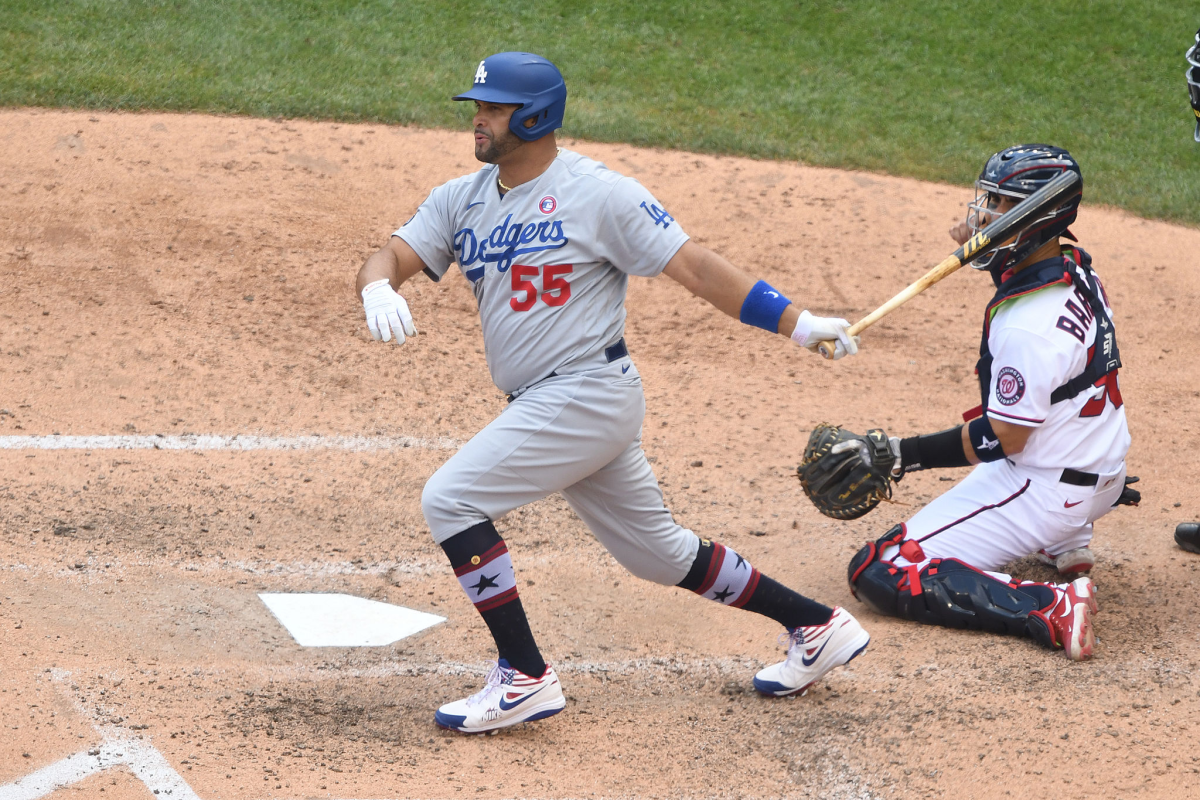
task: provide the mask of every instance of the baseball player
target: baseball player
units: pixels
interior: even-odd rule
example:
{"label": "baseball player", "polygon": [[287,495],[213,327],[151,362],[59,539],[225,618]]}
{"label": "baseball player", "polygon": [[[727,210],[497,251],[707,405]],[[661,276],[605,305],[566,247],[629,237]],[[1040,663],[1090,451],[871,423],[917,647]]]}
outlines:
{"label": "baseball player", "polygon": [[[1190,102],[1196,118],[1194,136],[1195,142],[1200,142],[1200,30],[1196,32],[1194,44],[1185,53],[1189,66],[1185,73],[1188,85]],[[1177,525],[1174,539],[1182,549],[1195,553],[1200,553],[1200,522],[1183,522]]]}
{"label": "baseball player", "polygon": [[[895,476],[917,469],[978,465],[966,479],[855,555],[847,575],[855,596],[877,612],[932,624],[1028,636],[1050,648],[1063,648],[1072,660],[1086,659],[1093,653],[1092,615],[1097,609],[1093,583],[1086,576],[1061,584],[1014,581],[995,570],[1013,559],[1039,552],[1066,574],[1085,572],[1094,563],[1089,547],[1095,520],[1109,512],[1125,493],[1125,457],[1130,441],[1118,378],[1120,360],[1109,299],[1085,251],[1059,243],[1078,214],[1079,195],[1049,212],[1003,246],[972,264],[989,272],[998,290],[986,307],[978,366],[982,405],[963,415],[967,423],[942,432],[890,440]],[[1007,148],[989,158],[976,184],[977,194],[964,221],[949,232],[960,243],[1065,170],[1081,172],[1077,162],[1062,148],[1031,143]]]}
{"label": "baseball player", "polygon": [[565,703],[559,680],[537,647],[519,597],[512,561],[493,520],[518,507],[559,491],[617,561],[639,578],[689,590],[726,605],[753,611],[779,621],[790,632],[786,659],[757,673],[754,686],[770,695],[795,694],[863,650],[870,638],[848,612],[812,601],[764,575],[730,548],[698,536],[674,522],[640,444],[645,405],[642,384],[623,337],[628,276],[667,275],[732,317],[815,349],[821,340],[837,340],[837,357],[857,352],[846,321],[802,313],[780,292],[691,241],[674,218],[643,186],[579,154],[557,148],[554,131],[562,126],[567,91],[559,70],[544,57],[507,51],[480,61],[470,90],[452,99],[474,102],[475,157],[487,166],[435,188],[417,211],[361,269],[357,283],[373,338],[402,343],[416,332],[407,304],[395,289],[421,271],[437,282],[455,261],[477,299],[490,375],[511,403],[436,472],[425,486],[421,505],[434,539],[443,547],[458,580],[493,634],[499,657],[480,692],[442,707],[434,715],[438,726],[464,732],[482,732],[557,714]]}
{"label": "baseball player", "polygon": [[1195,37],[1195,42],[1185,55],[1189,65],[1185,75],[1188,85],[1190,102],[1196,119],[1196,124],[1194,132],[1194,140],[1200,143],[1200,30],[1198,30]]}

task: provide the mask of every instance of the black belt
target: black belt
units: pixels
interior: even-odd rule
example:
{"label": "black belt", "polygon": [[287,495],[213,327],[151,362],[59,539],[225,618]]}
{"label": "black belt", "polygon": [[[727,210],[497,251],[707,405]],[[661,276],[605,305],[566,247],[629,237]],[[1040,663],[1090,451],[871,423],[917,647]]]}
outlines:
{"label": "black belt", "polygon": [[1060,478],[1060,482],[1078,486],[1097,486],[1099,476],[1095,473],[1084,472],[1068,468],[1063,470]]}
{"label": "black belt", "polygon": [[625,341],[622,337],[613,345],[604,350],[606,358],[609,363],[628,356],[628,352]]}
{"label": "black belt", "polygon": [[[606,358],[607,362],[611,363],[619,359],[627,357],[629,354],[623,337],[603,351]],[[526,388],[526,390],[546,379],[555,377],[559,374],[555,371]],[[516,399],[517,394],[508,394],[506,400],[510,403]]]}

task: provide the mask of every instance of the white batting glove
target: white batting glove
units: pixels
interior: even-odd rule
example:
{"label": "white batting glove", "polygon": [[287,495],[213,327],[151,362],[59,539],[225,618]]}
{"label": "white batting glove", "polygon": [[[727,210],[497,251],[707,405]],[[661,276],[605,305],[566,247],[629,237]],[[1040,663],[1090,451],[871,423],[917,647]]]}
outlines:
{"label": "white batting glove", "polygon": [[411,314],[404,298],[394,291],[387,279],[380,279],[365,286],[362,291],[362,297],[367,323],[373,338],[377,341],[389,342],[394,335],[397,344],[403,344],[408,336],[418,335]]}
{"label": "white batting glove", "polygon": [[834,360],[857,353],[859,337],[848,335],[849,322],[841,318],[816,317],[805,309],[800,315],[791,337],[799,345],[815,352],[819,344],[824,341],[835,341]]}

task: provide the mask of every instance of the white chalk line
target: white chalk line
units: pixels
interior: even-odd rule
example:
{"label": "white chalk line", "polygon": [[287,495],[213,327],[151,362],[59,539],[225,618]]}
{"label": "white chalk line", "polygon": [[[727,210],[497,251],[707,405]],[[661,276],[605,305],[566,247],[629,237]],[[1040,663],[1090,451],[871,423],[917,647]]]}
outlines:
{"label": "white chalk line", "polygon": [[447,562],[389,561],[355,563],[351,561],[295,561],[291,562],[212,559],[179,561],[162,559],[145,559],[125,560],[118,557],[89,556],[80,562],[83,566],[75,569],[65,568],[58,565],[35,565],[18,562],[0,563],[0,572],[19,572],[37,575],[101,577],[107,573],[123,576],[130,569],[174,570],[204,574],[239,573],[248,575],[289,577],[296,576],[317,578],[355,575],[372,576],[386,575],[407,576],[453,575]]}
{"label": "white chalk line", "polygon": [[[609,676],[625,676],[640,674],[703,676],[715,673],[723,676],[743,677],[764,667],[764,661],[755,658],[718,657],[704,658],[651,657],[606,661],[554,661],[555,673]],[[463,663],[446,661],[422,662],[404,660],[359,667],[332,664],[261,667],[253,671],[266,680],[304,680],[313,681],[353,679],[376,679],[398,677],[486,675],[492,667],[492,662]],[[850,666],[839,669],[841,673],[854,675]]]}
{"label": "white chalk line", "polygon": [[386,451],[410,448],[440,450],[456,450],[462,445],[461,441],[447,437],[423,438],[405,436],[389,437],[307,435],[302,436],[212,435],[62,435],[0,436],[0,450],[166,450],[189,451],[294,451],[330,449],[353,452]]}
{"label": "white chalk line", "polygon": [[72,755],[51,764],[9,784],[0,785],[0,800],[36,800],[102,771],[115,767],[126,766],[156,797],[174,800],[201,800],[156,748],[111,726],[95,725],[103,740],[101,745]]}

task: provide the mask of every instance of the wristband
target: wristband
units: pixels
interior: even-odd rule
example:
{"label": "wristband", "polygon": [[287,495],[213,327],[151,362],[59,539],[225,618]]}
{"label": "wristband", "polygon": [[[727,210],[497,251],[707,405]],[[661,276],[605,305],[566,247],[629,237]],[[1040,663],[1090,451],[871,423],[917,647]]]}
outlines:
{"label": "wristband", "polygon": [[380,279],[371,282],[364,286],[361,293],[364,303],[368,294],[381,287],[381,285],[386,284],[390,287],[390,280],[386,279]]}
{"label": "wristband", "polygon": [[989,417],[985,414],[971,421],[968,425],[969,441],[976,455],[981,462],[991,462],[1000,460],[1006,457],[1002,446],[991,425]]}
{"label": "wristband", "polygon": [[780,320],[784,311],[791,301],[764,281],[759,280],[746,296],[741,308],[739,318],[742,323],[758,327],[773,333],[777,333]]}
{"label": "wristband", "polygon": [[948,468],[970,466],[962,444],[962,425],[945,431],[899,440],[901,465],[904,470],[911,471],[919,469]]}

